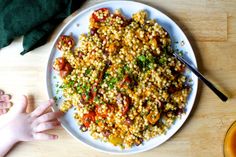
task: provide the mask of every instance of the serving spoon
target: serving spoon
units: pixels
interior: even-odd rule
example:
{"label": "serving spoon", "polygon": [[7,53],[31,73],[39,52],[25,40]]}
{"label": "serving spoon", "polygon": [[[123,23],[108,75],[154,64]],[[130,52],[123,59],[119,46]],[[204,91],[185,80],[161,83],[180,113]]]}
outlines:
{"label": "serving spoon", "polygon": [[229,98],[225,95],[219,90],[215,87],[213,83],[212,83],[208,80],[193,66],[187,61],[176,52],[173,52],[173,54],[177,59],[188,67],[196,76],[210,88],[223,102],[226,102],[228,99]]}

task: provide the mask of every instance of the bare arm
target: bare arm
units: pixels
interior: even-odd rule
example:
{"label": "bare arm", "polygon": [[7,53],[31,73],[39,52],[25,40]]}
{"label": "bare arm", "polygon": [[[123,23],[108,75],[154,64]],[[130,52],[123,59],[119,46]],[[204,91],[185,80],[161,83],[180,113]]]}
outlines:
{"label": "bare arm", "polygon": [[0,140],[1,138],[0,143],[0,157],[4,156],[17,142],[11,134],[10,135],[7,128],[3,128],[1,129],[0,130]]}

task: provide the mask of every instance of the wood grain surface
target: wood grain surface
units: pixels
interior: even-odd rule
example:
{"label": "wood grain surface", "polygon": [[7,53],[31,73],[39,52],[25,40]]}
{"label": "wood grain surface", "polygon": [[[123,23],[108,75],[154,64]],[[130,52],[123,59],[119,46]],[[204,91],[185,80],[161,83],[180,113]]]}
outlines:
{"label": "wood grain surface", "polygon": [[[226,131],[232,122],[236,120],[236,19],[236,0],[230,0],[140,0],[140,2],[150,5],[156,8],[169,16],[183,29],[190,41],[197,57],[198,66],[201,72],[227,94],[231,97],[226,103],[221,102],[213,92],[200,82],[197,98],[191,115],[181,129],[172,137],[168,141],[156,148],[146,152],[129,156],[136,157],[194,157],[223,157],[223,142]],[[22,50],[21,42],[23,38],[18,38],[9,46],[0,50],[0,89],[4,89],[8,93],[12,94],[14,99],[19,95],[24,94],[30,95],[34,98],[33,103],[35,106],[48,99],[47,95],[45,79],[46,66],[52,42],[56,35],[66,22],[74,16],[75,14],[89,6],[102,2],[102,0],[89,0],[84,4],[82,8],[69,17],[58,27],[45,45],[32,51],[24,56],[19,54]],[[33,142],[29,142],[19,143],[8,155],[8,157],[99,157],[107,157],[113,155],[98,152],[80,143],[74,139],[61,127],[54,131],[59,135],[59,140],[55,141]]]}

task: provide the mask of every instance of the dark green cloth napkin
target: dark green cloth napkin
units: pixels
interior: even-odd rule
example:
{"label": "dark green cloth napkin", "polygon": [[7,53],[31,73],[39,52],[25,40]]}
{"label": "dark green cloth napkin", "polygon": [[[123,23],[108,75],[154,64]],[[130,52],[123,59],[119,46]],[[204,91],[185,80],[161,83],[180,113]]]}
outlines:
{"label": "dark green cloth napkin", "polygon": [[0,49],[10,44],[15,38],[23,35],[23,45],[24,51],[20,53],[23,55],[31,50],[40,46],[46,43],[48,37],[59,23],[65,18],[80,7],[85,0],[0,0]]}

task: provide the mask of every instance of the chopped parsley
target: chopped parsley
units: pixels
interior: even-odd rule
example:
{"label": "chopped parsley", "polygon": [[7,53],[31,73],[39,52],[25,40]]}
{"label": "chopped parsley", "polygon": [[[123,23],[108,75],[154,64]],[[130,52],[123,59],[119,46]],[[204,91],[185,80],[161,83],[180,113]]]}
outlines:
{"label": "chopped parsley", "polygon": [[61,89],[63,89],[65,86],[63,84],[58,87]]}
{"label": "chopped parsley", "polygon": [[178,51],[178,54],[181,56],[183,56],[183,51],[181,50],[182,51]]}
{"label": "chopped parsley", "polygon": [[59,90],[57,88],[56,93],[57,94],[59,94]]}
{"label": "chopped parsley", "polygon": [[158,63],[162,65],[166,63],[167,60],[166,57],[161,57],[158,62]]}
{"label": "chopped parsley", "polygon": [[104,75],[104,79],[108,78],[110,75],[108,72],[105,72]]}
{"label": "chopped parsley", "polygon": [[90,74],[91,70],[92,69],[87,68],[89,69],[86,69],[85,74],[86,76]]}
{"label": "chopped parsley", "polygon": [[73,87],[75,83],[75,81],[71,80],[68,82],[69,87]]}
{"label": "chopped parsley", "polygon": [[125,71],[129,73],[130,71],[130,69],[128,65],[125,65],[124,68]]}
{"label": "chopped parsley", "polygon": [[141,55],[139,56],[138,56],[136,60],[137,64],[140,69],[145,70],[153,69],[154,67],[155,62],[155,58],[154,57],[150,55],[148,56]]}
{"label": "chopped parsley", "polygon": [[107,83],[110,89],[113,89],[115,85],[118,81],[118,78],[112,78],[107,82],[109,83]]}
{"label": "chopped parsley", "polygon": [[55,102],[58,100],[58,99],[55,95],[53,98]]}
{"label": "chopped parsley", "polygon": [[93,87],[93,91],[97,91],[97,90],[96,86],[94,89]]}
{"label": "chopped parsley", "polygon": [[95,97],[94,101],[97,103],[99,103],[99,98],[97,97]]}
{"label": "chopped parsley", "polygon": [[79,84],[76,88],[76,89],[79,94],[83,93],[83,90]]}
{"label": "chopped parsley", "polygon": [[98,118],[95,122],[98,124],[101,120],[99,119]]}

